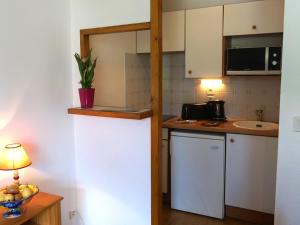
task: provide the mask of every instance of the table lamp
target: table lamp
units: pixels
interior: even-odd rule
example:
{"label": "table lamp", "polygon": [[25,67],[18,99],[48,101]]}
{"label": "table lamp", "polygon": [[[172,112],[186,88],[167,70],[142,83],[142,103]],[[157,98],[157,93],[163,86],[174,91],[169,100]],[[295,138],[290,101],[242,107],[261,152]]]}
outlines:
{"label": "table lamp", "polygon": [[37,185],[20,185],[19,180],[19,176],[18,169],[22,169],[31,165],[31,161],[28,156],[25,150],[21,144],[16,143],[12,144],[6,145],[4,149],[0,150],[0,170],[8,170],[6,171],[13,170],[14,172],[14,184],[7,186],[4,188],[0,188],[0,205],[8,210],[2,215],[6,219],[13,219],[21,216],[24,211],[20,207],[26,205],[39,191]]}
{"label": "table lamp", "polygon": [[0,150],[0,170],[12,170],[14,171],[13,176],[14,174],[13,178],[15,182],[15,184],[19,185],[19,174],[18,169],[21,169],[30,166],[32,162],[31,161],[22,145],[18,143],[13,143],[15,144],[10,144],[6,145],[4,149]]}

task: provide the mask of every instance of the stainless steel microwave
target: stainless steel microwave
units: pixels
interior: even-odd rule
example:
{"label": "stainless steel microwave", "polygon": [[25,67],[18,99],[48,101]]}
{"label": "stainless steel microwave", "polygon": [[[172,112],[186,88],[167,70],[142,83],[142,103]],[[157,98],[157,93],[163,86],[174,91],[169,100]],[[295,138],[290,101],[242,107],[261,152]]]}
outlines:
{"label": "stainless steel microwave", "polygon": [[280,47],[261,47],[259,48],[233,48],[227,49],[227,54],[226,67],[227,75],[276,75],[281,74],[281,70],[282,48]]}

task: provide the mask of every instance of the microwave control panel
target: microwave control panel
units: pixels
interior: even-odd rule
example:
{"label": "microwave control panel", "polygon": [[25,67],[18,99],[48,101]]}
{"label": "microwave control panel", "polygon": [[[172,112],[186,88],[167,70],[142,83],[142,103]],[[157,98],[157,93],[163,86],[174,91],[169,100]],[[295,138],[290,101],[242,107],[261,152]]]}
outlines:
{"label": "microwave control panel", "polygon": [[268,66],[268,70],[272,71],[273,70],[281,70],[281,65],[282,51],[281,47],[270,47],[269,50],[269,55]]}

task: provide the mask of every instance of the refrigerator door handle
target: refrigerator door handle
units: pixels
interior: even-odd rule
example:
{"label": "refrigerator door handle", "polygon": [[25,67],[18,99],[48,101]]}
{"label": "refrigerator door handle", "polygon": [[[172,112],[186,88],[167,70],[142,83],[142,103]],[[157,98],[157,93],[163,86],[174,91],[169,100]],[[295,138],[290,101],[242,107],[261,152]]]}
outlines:
{"label": "refrigerator door handle", "polygon": [[219,146],[211,146],[210,149],[213,150],[219,150]]}

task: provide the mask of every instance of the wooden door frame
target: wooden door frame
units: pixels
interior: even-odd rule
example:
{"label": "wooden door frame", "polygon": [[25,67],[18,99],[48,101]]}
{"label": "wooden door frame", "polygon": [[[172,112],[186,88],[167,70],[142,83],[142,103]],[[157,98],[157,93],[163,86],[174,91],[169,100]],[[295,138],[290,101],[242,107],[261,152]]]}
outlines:
{"label": "wooden door frame", "polygon": [[161,168],[162,128],[162,0],[151,0],[151,95],[152,107],[151,130],[151,225],[161,225],[162,200],[161,177]]}
{"label": "wooden door frame", "polygon": [[151,22],[115,26],[85,29],[80,30],[80,45],[81,57],[87,57],[90,49],[89,37],[92,35],[126,32],[134,31],[151,30],[151,100],[152,106],[151,129],[151,225],[161,225],[162,200],[161,177],[161,156],[162,124],[162,0],[150,0],[150,8]]}
{"label": "wooden door frame", "polygon": [[89,40],[90,36],[95,35],[107,34],[116,33],[127,32],[140,31],[147,30],[151,29],[151,22],[146,22],[142,23],[130,24],[116,26],[104,27],[95,28],[83,29],[80,30],[80,47],[81,57],[87,57],[90,49],[90,42]]}

